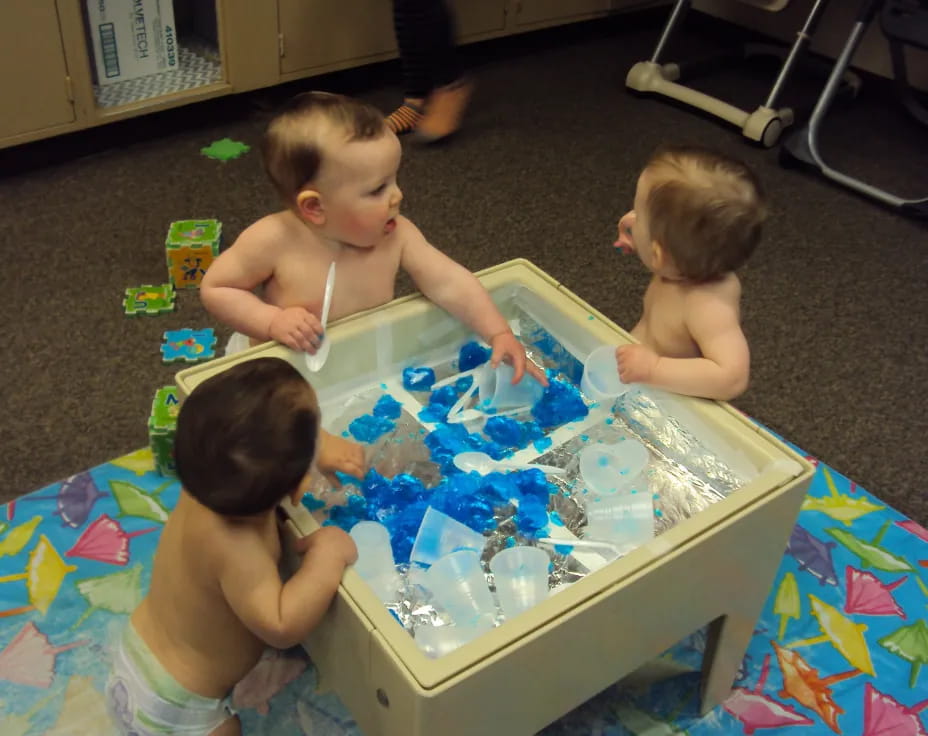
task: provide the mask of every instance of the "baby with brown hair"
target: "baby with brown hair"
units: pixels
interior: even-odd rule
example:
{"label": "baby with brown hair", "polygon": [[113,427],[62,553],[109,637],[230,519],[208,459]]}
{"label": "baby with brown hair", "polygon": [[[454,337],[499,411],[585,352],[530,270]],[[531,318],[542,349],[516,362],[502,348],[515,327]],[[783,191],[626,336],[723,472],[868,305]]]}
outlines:
{"label": "baby with brown hair", "polygon": [[735,271],[746,262],[758,244],[767,212],[758,178],[742,163],[704,148],[675,146],[662,148],[651,158],[639,177],[632,211],[625,214],[618,223],[619,238],[615,246],[636,253],[653,275],[645,295],[642,318],[631,332],[641,343],[617,347],[616,358],[620,378],[627,383],[645,383],[677,393],[721,400],[732,400],[748,388],[751,355],[740,322],[741,285]]}
{"label": "baby with brown hair", "polygon": [[216,318],[251,339],[251,345],[271,338],[296,350],[314,353],[324,336],[320,320],[327,270],[334,261],[338,267],[330,314],[332,320],[382,305],[393,299],[397,274],[402,268],[425,296],[460,320],[490,345],[492,365],[506,360],[514,367],[514,382],[527,370],[546,385],[545,373],[525,357],[525,350],[479,280],[472,273],[430,244],[416,226],[400,213],[403,195],[397,180],[402,151],[398,140],[377,108],[344,96],[320,92],[306,92],[292,99],[268,126],[263,147],[265,166],[285,208],[254,223],[210,266],[199,289],[203,304]]}
{"label": "baby with brown hair", "polygon": [[285,582],[278,572],[281,550],[276,508],[285,497],[296,503],[310,489],[313,465],[321,471],[345,470],[343,466],[323,466],[319,440],[319,406],[313,389],[293,366],[278,358],[258,358],[235,365],[197,385],[183,404],[178,419],[174,448],[177,470],[182,486],[179,499],[161,533],[147,594],[132,614],[116,645],[105,697],[119,735],[238,736],[242,728],[230,705],[231,688],[256,665],[265,647],[290,648],[303,640],[322,618],[335,595],[345,568],[356,560],[357,550],[349,535],[335,527],[325,527],[296,542],[302,557],[296,572]]}

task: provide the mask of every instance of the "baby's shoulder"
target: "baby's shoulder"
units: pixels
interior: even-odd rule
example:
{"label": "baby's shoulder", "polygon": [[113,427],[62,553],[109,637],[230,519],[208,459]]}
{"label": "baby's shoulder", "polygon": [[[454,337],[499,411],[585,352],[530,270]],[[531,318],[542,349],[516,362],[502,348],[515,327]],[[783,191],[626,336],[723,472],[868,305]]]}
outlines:
{"label": "baby's shoulder", "polygon": [[308,236],[308,231],[293,213],[285,210],[268,215],[258,220],[243,230],[235,243],[235,247],[261,247],[284,246],[299,238]]}
{"label": "baby's shoulder", "polygon": [[690,306],[697,308],[706,305],[722,303],[736,305],[740,302],[741,294],[741,284],[736,274],[731,272],[718,279],[694,285],[686,290],[686,300]]}

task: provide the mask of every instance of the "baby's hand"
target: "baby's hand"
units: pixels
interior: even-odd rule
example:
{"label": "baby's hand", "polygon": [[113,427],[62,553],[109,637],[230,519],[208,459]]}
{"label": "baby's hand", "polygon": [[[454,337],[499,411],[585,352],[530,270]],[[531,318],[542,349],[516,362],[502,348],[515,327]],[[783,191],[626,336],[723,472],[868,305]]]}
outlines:
{"label": "baby's hand", "polygon": [[309,557],[320,553],[330,555],[334,557],[346,566],[354,563],[357,558],[357,548],[352,538],[343,530],[334,526],[327,526],[297,540],[295,546],[296,551]]}
{"label": "baby's hand", "polygon": [[341,437],[322,431],[316,460],[317,469],[335,486],[341,486],[341,484],[334,472],[339,471],[359,479],[363,477],[365,471],[364,466],[365,465],[363,448],[357,443]]}
{"label": "baby's hand", "polygon": [[269,337],[295,350],[304,351],[310,354],[314,354],[319,346],[324,332],[323,328],[318,318],[303,307],[289,307],[280,310],[271,321],[269,328]]}
{"label": "baby's hand", "polygon": [[650,348],[640,344],[620,345],[615,351],[619,376],[623,383],[648,383],[651,379],[652,373],[659,359],[658,354]]}
{"label": "baby's hand", "polygon": [[627,254],[635,252],[635,247],[632,238],[632,230],[636,221],[635,211],[633,210],[623,216],[618,223],[618,238],[613,247],[619,248],[623,253]]}
{"label": "baby's hand", "polygon": [[514,370],[512,383],[517,384],[522,378],[526,371],[535,378],[545,387],[549,384],[543,370],[532,361],[526,358],[524,348],[512,332],[508,330],[491,338],[490,343],[492,351],[490,361],[494,368],[502,361],[510,363]]}

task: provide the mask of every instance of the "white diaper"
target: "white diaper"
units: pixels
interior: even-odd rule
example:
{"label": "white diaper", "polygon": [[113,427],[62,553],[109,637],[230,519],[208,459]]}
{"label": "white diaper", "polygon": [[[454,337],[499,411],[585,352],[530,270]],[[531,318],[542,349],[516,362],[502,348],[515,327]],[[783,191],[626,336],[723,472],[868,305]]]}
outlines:
{"label": "white diaper", "polygon": [[188,736],[207,736],[235,714],[230,705],[230,698],[208,698],[189,691],[177,682],[163,667],[129,622],[114,648],[111,673],[105,691],[107,707],[120,735],[125,736],[157,736],[165,734]]}

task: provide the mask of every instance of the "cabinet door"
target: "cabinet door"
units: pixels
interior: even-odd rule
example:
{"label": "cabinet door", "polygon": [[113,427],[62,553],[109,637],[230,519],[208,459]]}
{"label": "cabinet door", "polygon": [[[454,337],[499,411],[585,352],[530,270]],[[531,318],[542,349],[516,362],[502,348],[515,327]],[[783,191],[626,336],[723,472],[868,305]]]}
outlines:
{"label": "cabinet door", "polygon": [[567,19],[610,10],[612,6],[612,0],[516,0],[517,14],[516,19],[517,25],[527,25]]}
{"label": "cabinet door", "polygon": [[74,121],[74,109],[68,95],[67,74],[55,0],[5,0],[0,6],[0,88],[3,92],[3,100],[0,106],[0,138]]}
{"label": "cabinet door", "polygon": [[281,60],[281,72],[285,73],[337,64],[346,61],[395,51],[396,47],[393,25],[391,0],[347,0],[340,2],[329,0],[279,0],[278,7],[280,32],[283,38],[283,56]]}
{"label": "cabinet door", "polygon": [[469,37],[501,30],[505,28],[505,8],[507,0],[453,0],[452,5],[456,23],[457,34],[460,39],[465,40]]}

